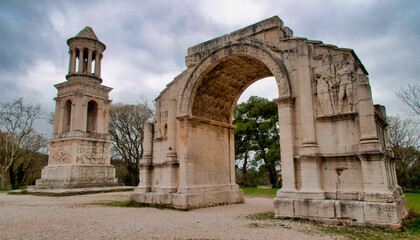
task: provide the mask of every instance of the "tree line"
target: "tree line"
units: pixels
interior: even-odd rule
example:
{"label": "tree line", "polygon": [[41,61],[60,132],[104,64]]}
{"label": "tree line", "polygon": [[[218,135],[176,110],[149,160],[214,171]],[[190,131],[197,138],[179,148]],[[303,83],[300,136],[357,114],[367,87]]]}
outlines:
{"label": "tree line", "polygon": [[[269,100],[260,97],[252,96],[245,102],[237,105],[233,114],[233,124],[237,126],[235,130],[235,157],[236,177],[238,184],[245,186],[270,185],[277,187],[281,187],[281,160],[279,140],[278,118],[277,105]],[[0,165],[2,177],[2,188],[15,188],[27,185],[33,185],[36,179],[40,177],[40,171],[47,163],[48,156],[46,138],[34,129],[35,120],[46,119],[40,105],[24,104],[21,97],[10,102],[0,103]],[[142,98],[138,104],[130,104],[116,103],[110,105],[110,122],[109,133],[113,142],[111,150],[111,163],[116,166],[118,179],[127,185],[137,186],[139,182],[138,165],[143,153],[142,143],[144,134],[143,129],[145,123],[153,121],[155,109],[154,105],[146,99]],[[388,118],[389,140],[391,149],[395,160],[398,182],[405,190],[420,189],[420,137],[418,123],[412,119],[405,119],[398,116]],[[412,110],[412,114],[418,118],[420,114],[420,87],[417,83],[406,87],[397,92],[397,96]],[[49,121],[53,118],[54,114],[51,114]]]}

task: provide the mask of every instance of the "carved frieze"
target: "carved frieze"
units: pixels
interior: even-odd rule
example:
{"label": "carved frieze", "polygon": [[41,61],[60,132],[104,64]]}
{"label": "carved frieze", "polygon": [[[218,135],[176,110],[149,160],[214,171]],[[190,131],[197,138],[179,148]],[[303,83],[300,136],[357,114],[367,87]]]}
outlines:
{"label": "carved frieze", "polygon": [[106,164],[106,160],[109,159],[109,148],[108,143],[102,142],[92,141],[88,141],[90,142],[85,142],[81,144],[77,144],[75,157],[76,161],[76,164]]}
{"label": "carved frieze", "polygon": [[72,146],[66,142],[53,142],[51,143],[50,144],[49,161],[48,165],[72,164]]}
{"label": "carved frieze", "polygon": [[316,90],[317,112],[318,117],[346,114],[355,112],[353,92],[353,84],[356,78],[356,67],[355,62],[347,57],[343,57],[343,60],[338,62],[333,62],[331,54],[324,54],[316,59],[323,62],[319,66],[314,68],[313,71],[314,79],[316,83]]}

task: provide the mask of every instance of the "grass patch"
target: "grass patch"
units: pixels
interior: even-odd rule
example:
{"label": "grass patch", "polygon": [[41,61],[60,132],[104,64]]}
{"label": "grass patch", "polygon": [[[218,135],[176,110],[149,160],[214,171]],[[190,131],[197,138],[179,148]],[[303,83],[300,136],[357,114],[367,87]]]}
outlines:
{"label": "grass patch", "polygon": [[415,191],[411,192],[406,192],[404,193],[407,199],[407,203],[409,208],[412,213],[418,216],[420,216],[420,191]]}
{"label": "grass patch", "polygon": [[275,220],[274,216],[274,212],[264,212],[266,213],[261,213],[251,214],[246,216],[247,219],[256,220]]}
{"label": "grass patch", "polygon": [[339,235],[349,239],[382,239],[386,240],[391,239],[420,239],[420,218],[413,219],[404,221],[403,226],[400,231],[389,230],[385,229],[365,227],[347,226],[331,226],[324,224],[315,222],[311,222],[304,219],[300,220],[296,220],[274,219],[274,212],[267,212],[263,213],[258,213],[245,216],[248,219],[255,221],[248,224],[248,226],[257,228],[274,227],[292,228],[289,224],[288,223],[294,222],[301,223],[300,227],[292,227],[297,230],[307,234],[328,235],[334,236]]}
{"label": "grass patch", "polygon": [[274,218],[274,213],[272,212],[263,212],[265,213],[261,213],[251,214],[244,217],[246,218],[254,221],[258,221],[259,222],[254,222],[247,224],[251,227],[261,228],[270,227],[277,227],[290,228],[290,226],[287,226],[281,222],[282,221]]}
{"label": "grass patch", "polygon": [[172,206],[168,205],[154,204],[146,204],[137,202],[132,200],[127,200],[129,201],[122,201],[124,202],[118,201],[101,203],[97,203],[93,205],[99,205],[113,207],[135,208],[143,208],[147,207],[160,209],[162,210],[167,209],[183,211],[189,211],[186,209],[182,209],[176,208]]}
{"label": "grass patch", "polygon": [[327,226],[322,224],[316,223],[309,223],[315,228],[311,228],[311,231],[315,230],[315,232],[323,234],[331,234],[344,236],[350,239],[382,239],[386,240],[391,239],[420,239],[420,219],[417,218],[412,220],[404,221],[403,226],[400,231],[390,230],[378,228],[363,227],[345,226]]}
{"label": "grass patch", "polygon": [[26,189],[22,189],[24,190],[16,191],[12,190],[14,191],[8,191],[7,194],[10,195],[29,195],[29,193]]}
{"label": "grass patch", "polygon": [[241,187],[242,190],[245,197],[259,197],[270,198],[274,198],[276,195],[278,190],[277,188],[269,189],[259,189],[255,187]]}

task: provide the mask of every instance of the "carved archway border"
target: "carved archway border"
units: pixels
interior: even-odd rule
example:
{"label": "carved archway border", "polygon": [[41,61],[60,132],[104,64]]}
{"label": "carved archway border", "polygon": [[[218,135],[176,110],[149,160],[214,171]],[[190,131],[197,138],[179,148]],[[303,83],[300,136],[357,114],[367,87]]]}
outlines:
{"label": "carved archway border", "polygon": [[273,75],[277,83],[279,98],[291,98],[291,87],[289,74],[283,62],[261,44],[259,45],[247,42],[243,42],[241,43],[235,43],[223,46],[213,51],[200,61],[190,75],[181,94],[180,109],[180,116],[192,116],[191,112],[194,99],[197,89],[201,82],[204,75],[217,65],[218,60],[229,56],[240,55],[250,56],[260,61],[266,65]]}

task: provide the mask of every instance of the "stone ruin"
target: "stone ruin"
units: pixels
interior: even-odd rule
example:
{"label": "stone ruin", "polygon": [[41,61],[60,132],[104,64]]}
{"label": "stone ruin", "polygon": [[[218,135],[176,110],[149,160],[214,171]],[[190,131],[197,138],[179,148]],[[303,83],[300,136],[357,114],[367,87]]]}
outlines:
{"label": "stone ruin", "polygon": [[109,106],[111,102],[108,95],[112,88],[102,85],[101,70],[101,64],[102,54],[106,47],[96,36],[91,27],[87,27],[78,34],[67,41],[70,56],[69,71],[66,77],[67,81],[55,85],[58,91],[57,97],[55,98],[56,104],[53,135],[49,143],[49,154],[48,165],[42,170],[41,178],[36,181],[35,188],[76,188],[91,187],[114,186],[118,185],[114,167],[110,163],[110,147],[112,142],[109,136]]}
{"label": "stone ruin", "polygon": [[170,82],[156,99],[156,117],[154,123],[146,125],[143,145],[144,153],[140,163],[140,183],[131,197],[136,201],[149,204],[162,204],[184,209],[231,203],[244,202],[242,191],[235,182],[234,126],[232,122],[233,111],[240,96],[246,88],[256,81],[266,77],[274,77],[278,87],[278,98],[272,100],[278,105],[282,174],[283,185],[274,200],[275,217],[306,218],[322,221],[347,221],[353,225],[400,226],[402,220],[407,214],[406,199],[397,183],[394,163],[388,141],[385,107],[373,104],[367,71],[353,50],[293,36],[293,32],[276,16],[242,29],[189,48],[185,61],[187,69]]}
{"label": "stone ruin", "polygon": [[[307,218],[319,221],[346,222],[352,225],[364,225],[398,227],[408,213],[406,199],[397,183],[394,163],[388,141],[385,107],[373,104],[367,71],[353,50],[293,36],[293,32],[277,16],[190,48],[185,60],[187,69],[169,83],[156,99],[156,115],[155,122],[144,127],[143,157],[140,162],[140,183],[131,198],[140,203],[169,205],[179,208],[187,209],[222,204],[244,202],[242,191],[235,182],[234,126],[232,122],[233,111],[240,96],[248,86],[263,78],[274,77],[278,87],[278,98],[272,100],[278,105],[282,174],[282,186],[274,200],[275,217]],[[67,81],[54,86],[58,89],[54,122],[54,132],[50,141],[49,165],[42,170],[42,178],[36,181],[36,188],[68,188],[117,185],[114,168],[110,163],[110,139],[108,134],[109,116],[109,93],[112,89],[103,85],[100,73],[102,54],[106,46],[99,41],[91,28],[87,27],[75,37],[68,40],[70,59]]]}

